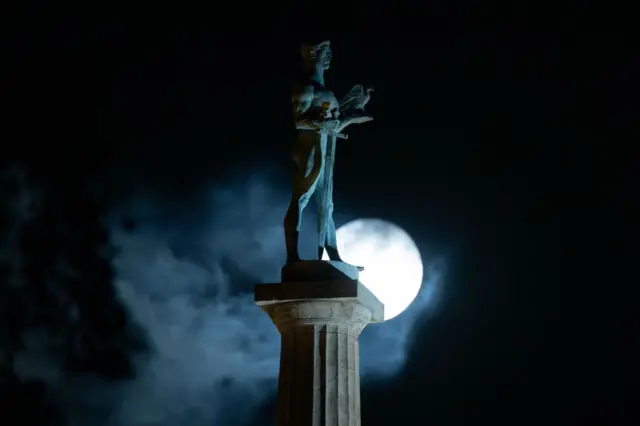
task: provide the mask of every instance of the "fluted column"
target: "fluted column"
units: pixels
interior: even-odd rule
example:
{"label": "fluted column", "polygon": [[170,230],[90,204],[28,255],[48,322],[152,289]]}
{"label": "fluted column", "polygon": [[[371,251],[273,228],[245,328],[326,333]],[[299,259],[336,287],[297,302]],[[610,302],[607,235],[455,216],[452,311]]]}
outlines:
{"label": "fluted column", "polygon": [[339,262],[305,261],[283,268],[283,283],[257,285],[255,291],[255,301],[270,317],[281,335],[281,356],[278,389],[277,426],[360,426],[360,390],[358,337],[368,322],[381,322],[384,317],[384,306],[358,279],[358,268]]}
{"label": "fluted column", "polygon": [[278,417],[277,426],[360,426],[360,392],[358,358],[358,336],[371,319],[371,311],[357,301],[345,301],[318,300],[316,301],[296,301],[279,304],[268,312],[282,335],[278,401]]}

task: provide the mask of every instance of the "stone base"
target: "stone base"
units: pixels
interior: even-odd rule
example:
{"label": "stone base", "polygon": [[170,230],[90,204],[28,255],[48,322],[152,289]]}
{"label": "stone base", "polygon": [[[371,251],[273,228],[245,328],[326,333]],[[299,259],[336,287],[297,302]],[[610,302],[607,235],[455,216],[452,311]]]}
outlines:
{"label": "stone base", "polygon": [[309,282],[298,285],[282,284],[260,284],[255,287],[254,297],[256,304],[269,313],[271,309],[277,305],[289,302],[301,302],[324,301],[329,300],[339,302],[357,302],[372,312],[370,322],[382,322],[384,318],[384,306],[370,290],[357,280],[340,280],[342,281]]}
{"label": "stone base", "polygon": [[360,304],[371,312],[371,318],[369,322],[382,322],[384,318],[384,306],[378,298],[358,280],[358,267],[341,262],[312,260],[298,262],[292,265],[285,266],[282,270],[283,282],[274,284],[260,284],[255,287],[254,295],[256,304],[268,313],[277,305],[281,305],[289,302],[312,302],[316,301],[353,302]]}
{"label": "stone base", "polygon": [[282,267],[282,274],[281,278],[283,283],[298,282],[311,282],[341,280],[358,280],[359,276],[359,272],[358,267],[347,263],[336,261],[314,260],[305,260]]}

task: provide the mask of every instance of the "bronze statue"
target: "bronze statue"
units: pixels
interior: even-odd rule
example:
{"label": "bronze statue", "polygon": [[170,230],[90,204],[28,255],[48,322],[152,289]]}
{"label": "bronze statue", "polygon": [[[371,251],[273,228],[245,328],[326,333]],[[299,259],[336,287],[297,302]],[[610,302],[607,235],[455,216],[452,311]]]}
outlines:
{"label": "bronze statue", "polygon": [[303,212],[312,196],[314,196],[319,213],[318,224],[319,237],[318,244],[318,259],[321,259],[325,249],[331,260],[342,261],[337,249],[336,232],[333,216],[333,203],[332,199],[334,158],[337,139],[348,139],[342,132],[348,125],[363,123],[374,120],[364,112],[364,106],[369,100],[372,89],[365,90],[360,84],[353,87],[341,104],[336,98],[324,85],[324,72],[330,67],[332,53],[329,40],[315,45],[303,45],[301,51],[307,78],[296,87],[292,96],[294,121],[297,133],[293,151],[293,158],[296,168],[293,179],[292,198],[284,220],[285,239],[287,248],[287,265],[300,261],[298,250],[299,234]]}

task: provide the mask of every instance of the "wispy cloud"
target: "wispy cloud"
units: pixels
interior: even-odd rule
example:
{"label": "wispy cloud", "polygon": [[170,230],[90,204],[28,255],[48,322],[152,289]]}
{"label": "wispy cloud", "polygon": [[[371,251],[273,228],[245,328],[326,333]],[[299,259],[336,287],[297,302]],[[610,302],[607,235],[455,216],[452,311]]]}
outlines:
{"label": "wispy cloud", "polygon": [[[259,282],[277,282],[284,259],[282,220],[288,200],[287,192],[257,175],[249,179],[213,185],[194,205],[171,206],[144,193],[136,194],[133,202],[121,211],[112,212],[112,241],[120,249],[112,264],[116,272],[115,284],[122,302],[145,333],[151,350],[135,356],[136,378],[127,381],[109,382],[90,375],[48,374],[30,372],[46,379],[57,392],[57,399],[67,406],[74,424],[103,426],[164,425],[238,425],[250,419],[249,411],[273,396],[276,388],[280,343],[277,331],[267,316],[253,304],[252,287]],[[405,363],[407,339],[415,318],[435,309],[441,291],[442,262],[427,263],[427,276],[420,294],[410,309],[392,321],[367,327],[361,337],[361,367],[364,378],[392,375]],[[122,231],[117,218],[129,214],[139,224],[134,231]],[[309,236],[302,249],[312,253],[314,244]],[[305,230],[308,235],[313,235],[313,220],[307,220]],[[29,374],[29,362],[23,364],[23,374]],[[240,400],[244,410],[236,410]],[[199,214],[190,214],[196,208]]]}

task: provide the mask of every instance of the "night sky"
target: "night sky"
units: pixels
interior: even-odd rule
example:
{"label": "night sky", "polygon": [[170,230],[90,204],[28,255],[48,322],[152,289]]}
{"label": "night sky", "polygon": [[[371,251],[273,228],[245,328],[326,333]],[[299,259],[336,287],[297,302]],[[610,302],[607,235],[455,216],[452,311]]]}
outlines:
{"label": "night sky", "polygon": [[[296,8],[252,9],[261,25],[253,27],[239,12],[169,9],[108,11],[64,10],[20,11],[10,27],[13,50],[5,56],[3,98],[9,109],[2,135],[3,240],[0,291],[0,412],[16,416],[4,424],[126,426],[229,426],[274,424],[279,335],[266,316],[250,303],[253,284],[276,280],[285,256],[281,225],[288,201],[292,130],[290,96],[302,42],[333,41],[333,65],[325,83],[340,97],[355,83],[376,87],[368,109],[376,121],[348,129],[350,139],[338,145],[334,192],[338,225],[359,217],[383,218],[401,226],[417,241],[429,272],[425,282],[435,289],[394,324],[373,326],[362,335],[362,425],[554,424],[630,425],[631,376],[626,349],[635,340],[622,290],[635,280],[624,277],[623,211],[631,211],[631,180],[638,172],[627,166],[617,142],[635,140],[624,128],[637,110],[637,59],[628,54],[630,43],[622,32],[594,32],[581,25],[582,10],[555,12],[481,4],[469,9],[431,2],[422,9],[346,6],[337,20],[325,25],[326,14]],[[311,230],[304,237],[302,256],[314,255]]]}

